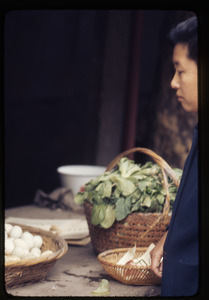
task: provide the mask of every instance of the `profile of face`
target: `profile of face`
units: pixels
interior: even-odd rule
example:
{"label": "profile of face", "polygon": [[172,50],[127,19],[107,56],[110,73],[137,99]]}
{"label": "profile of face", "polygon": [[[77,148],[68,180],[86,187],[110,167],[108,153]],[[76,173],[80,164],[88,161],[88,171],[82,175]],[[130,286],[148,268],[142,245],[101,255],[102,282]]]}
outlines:
{"label": "profile of face", "polygon": [[175,46],[173,53],[173,62],[175,70],[174,76],[171,82],[171,87],[176,90],[176,95],[182,106],[186,111],[191,112],[198,112],[198,80],[197,63],[193,60],[188,57],[188,45],[180,43]]}

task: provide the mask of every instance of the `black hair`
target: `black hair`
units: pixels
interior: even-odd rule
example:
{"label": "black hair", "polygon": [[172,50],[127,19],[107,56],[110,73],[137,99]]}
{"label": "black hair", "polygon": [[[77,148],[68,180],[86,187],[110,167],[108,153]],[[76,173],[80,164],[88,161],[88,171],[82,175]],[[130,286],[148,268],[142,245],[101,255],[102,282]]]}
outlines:
{"label": "black hair", "polygon": [[197,62],[197,20],[196,16],[194,16],[180,23],[170,31],[169,37],[174,46],[175,46],[179,43],[186,44],[188,45],[188,57],[196,62]]}

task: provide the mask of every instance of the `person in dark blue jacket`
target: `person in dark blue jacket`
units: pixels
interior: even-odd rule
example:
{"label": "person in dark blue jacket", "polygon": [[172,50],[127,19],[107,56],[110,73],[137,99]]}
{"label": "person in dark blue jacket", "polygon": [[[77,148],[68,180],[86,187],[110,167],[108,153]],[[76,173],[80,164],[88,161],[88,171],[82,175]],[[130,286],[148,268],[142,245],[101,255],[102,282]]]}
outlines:
{"label": "person in dark blue jacket", "polygon": [[[151,268],[156,275],[162,277],[161,288],[161,296],[190,296],[195,295],[198,291],[198,272],[199,268],[198,241],[198,124],[194,129],[192,147],[185,163],[182,177],[176,198],[173,207],[172,217],[166,233],[151,252]],[[176,90],[176,95],[182,106],[186,111],[198,113],[198,84],[197,51],[197,17],[192,17],[181,23],[171,30],[170,37],[174,45],[173,52],[173,62],[175,70],[174,76],[171,82],[171,87]]]}

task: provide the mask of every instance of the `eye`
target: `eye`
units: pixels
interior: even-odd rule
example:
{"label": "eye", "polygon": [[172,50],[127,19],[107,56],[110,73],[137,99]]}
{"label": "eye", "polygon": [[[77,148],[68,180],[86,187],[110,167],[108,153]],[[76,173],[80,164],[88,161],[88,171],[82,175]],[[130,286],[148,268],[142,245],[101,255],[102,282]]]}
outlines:
{"label": "eye", "polygon": [[179,76],[184,72],[182,70],[178,70],[177,72]]}

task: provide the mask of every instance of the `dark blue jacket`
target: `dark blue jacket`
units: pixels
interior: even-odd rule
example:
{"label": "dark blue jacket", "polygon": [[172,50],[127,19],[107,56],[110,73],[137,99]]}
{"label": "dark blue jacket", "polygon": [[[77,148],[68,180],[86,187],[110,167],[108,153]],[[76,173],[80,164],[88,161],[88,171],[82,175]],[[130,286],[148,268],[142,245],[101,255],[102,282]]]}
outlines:
{"label": "dark blue jacket", "polygon": [[161,288],[161,296],[190,296],[197,293],[198,285],[198,207],[198,126],[196,126],[194,130],[193,140],[191,149],[185,164],[181,181],[177,195],[174,203],[172,217],[169,226],[167,237],[164,246],[163,268],[163,272]]}

